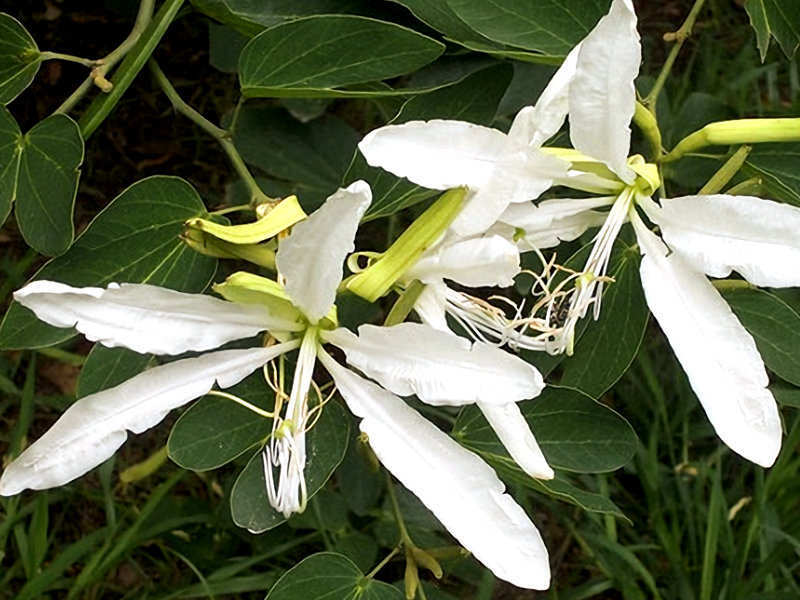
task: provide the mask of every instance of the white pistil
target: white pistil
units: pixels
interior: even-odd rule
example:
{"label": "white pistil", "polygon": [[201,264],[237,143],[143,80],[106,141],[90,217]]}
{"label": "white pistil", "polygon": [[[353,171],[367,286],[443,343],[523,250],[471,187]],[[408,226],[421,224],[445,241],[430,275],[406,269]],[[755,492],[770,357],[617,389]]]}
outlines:
{"label": "white pistil", "polygon": [[306,506],[307,492],[304,471],[306,460],[305,434],[308,429],[308,419],[309,415],[308,400],[316,357],[318,340],[318,331],[316,327],[309,327],[305,332],[299,353],[291,390],[285,410],[281,417],[282,399],[280,389],[276,389],[276,402],[271,439],[264,449],[262,456],[267,495],[271,506],[287,517],[296,512],[303,512]]}

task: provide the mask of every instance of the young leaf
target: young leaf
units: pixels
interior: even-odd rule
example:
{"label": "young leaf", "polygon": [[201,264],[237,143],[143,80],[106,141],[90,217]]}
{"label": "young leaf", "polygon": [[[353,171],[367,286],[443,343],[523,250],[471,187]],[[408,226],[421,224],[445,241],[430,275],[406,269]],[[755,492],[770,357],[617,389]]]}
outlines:
{"label": "young leaf", "polygon": [[[113,200],[93,221],[65,254],[48,262],[33,278],[48,279],[75,286],[104,286],[111,282],[149,283],[187,292],[200,292],[207,286],[216,268],[216,260],[192,251],[178,238],[187,219],[204,216],[207,211],[192,185],[177,177],[153,176],[134,183]],[[74,335],[74,330],[52,327],[40,321],[27,309],[14,301],[0,324],[0,348],[40,348],[64,341]]]}
{"label": "young leaf", "polygon": [[[337,402],[329,402],[324,408],[318,421],[307,434],[307,459],[305,467],[305,475],[309,498],[315,494],[327,481],[344,456],[349,438],[350,417]],[[261,451],[259,449],[250,460],[238,477],[232,488],[230,497],[232,518],[236,524],[254,533],[261,533],[277,526],[285,521],[283,515],[270,507],[267,496]]]}
{"label": "young leaf", "polygon": [[83,141],[77,124],[67,116],[59,114],[52,115],[35,125],[27,134],[23,135],[11,114],[4,108],[0,108],[0,156],[3,160],[3,166],[0,172],[0,217],[4,220],[10,209],[12,202],[16,200],[15,211],[18,225],[26,242],[35,249],[44,254],[55,255],[63,253],[72,242],[74,233],[72,215],[79,175],[79,167],[83,160]]}
{"label": "young leaf", "polygon": [[0,104],[4,105],[9,103],[21,93],[34,79],[40,67],[39,50],[34,40],[21,23],[11,16],[5,13],[0,13]]}
{"label": "young leaf", "polygon": [[[549,386],[536,398],[518,403],[549,463],[553,468],[585,473],[592,473],[612,471],[626,464],[634,454],[637,443],[636,435],[627,421],[616,412],[577,390]],[[519,470],[477,408],[471,405],[460,412],[452,434],[461,444],[494,463],[503,462],[513,470]]]}
{"label": "young leaf", "polygon": [[757,43],[762,62],[765,60],[771,36],[775,38],[788,58],[792,58],[800,42],[800,6],[797,2],[781,0],[745,0],[744,6],[757,37]]}
{"label": "young leaf", "polygon": [[239,69],[242,92],[246,97],[344,97],[369,96],[390,94],[393,90],[347,90],[342,87],[388,79],[414,71],[436,59],[445,49],[441,43],[399,25],[362,17],[338,15],[315,15],[275,26],[256,36],[245,48],[240,56]]}
{"label": "young leaf", "polygon": [[359,568],[346,556],[331,552],[323,552],[309,556],[289,570],[279,579],[268,593],[266,600],[321,600],[326,599],[357,600],[401,600],[405,597],[399,589],[382,582],[366,578]]}

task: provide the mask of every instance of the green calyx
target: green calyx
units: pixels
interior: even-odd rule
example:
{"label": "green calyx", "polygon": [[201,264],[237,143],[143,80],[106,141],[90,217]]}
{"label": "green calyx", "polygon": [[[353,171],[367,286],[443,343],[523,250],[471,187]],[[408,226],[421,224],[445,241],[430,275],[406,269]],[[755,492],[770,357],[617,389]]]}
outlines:
{"label": "green calyx", "polygon": [[424,252],[433,245],[446,230],[460,211],[468,189],[461,187],[452,189],[446,192],[412,223],[380,258],[363,271],[349,279],[346,285],[347,289],[372,303],[388,292],[392,287],[417,261]]}
{"label": "green calyx", "polygon": [[198,253],[209,256],[228,259],[241,259],[271,270],[275,270],[275,255],[274,244],[236,244],[224,241],[199,229],[187,227],[181,235],[181,240],[188,246]]}

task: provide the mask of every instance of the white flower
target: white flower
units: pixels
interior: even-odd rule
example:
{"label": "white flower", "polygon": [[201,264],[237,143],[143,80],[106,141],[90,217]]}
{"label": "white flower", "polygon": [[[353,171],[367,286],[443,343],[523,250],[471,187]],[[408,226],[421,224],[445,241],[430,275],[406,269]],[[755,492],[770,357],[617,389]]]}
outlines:
{"label": "white flower", "polygon": [[[775,461],[781,445],[781,427],[777,406],[768,386],[768,376],[753,339],[705,276],[725,277],[735,270],[753,284],[777,287],[800,285],[800,244],[796,235],[800,228],[800,209],[758,198],[720,195],[662,199],[658,205],[650,197],[654,184],[652,170],[640,160],[627,158],[635,99],[634,82],[641,58],[635,15],[630,0],[614,0],[610,12],[572,52],[546,89],[535,108],[525,112],[532,118],[528,128],[547,123],[546,132],[557,131],[569,112],[571,139],[575,148],[592,159],[600,161],[627,186],[614,198],[564,202],[547,211],[554,221],[584,217],[583,227],[597,217],[590,212],[604,203],[611,205],[582,274],[578,278],[557,350],[571,349],[575,325],[591,306],[597,317],[605,276],[614,241],[626,220],[632,221],[642,253],[641,278],[648,305],[669,340],[716,432],[729,447],[749,460],[768,467]],[[538,207],[523,205],[501,217],[499,221],[525,230],[525,238],[535,239],[543,233],[538,214],[549,205],[545,202]],[[646,227],[637,213],[639,207],[658,225],[669,248]]]}
{"label": "white flower", "polygon": [[[286,399],[276,394],[273,433],[263,452],[268,497],[275,508],[288,515],[305,507],[305,434],[309,424],[309,393],[316,359],[327,369],[382,463],[426,504],[453,535],[497,576],[524,588],[545,589],[549,584],[548,554],[538,531],[489,466],[424,419],[394,394],[416,394],[422,401],[434,404],[462,405],[474,402],[502,405],[538,395],[544,385],[538,372],[525,362],[491,345],[461,339],[418,324],[406,323],[393,327],[361,326],[358,336],[344,329],[334,329],[334,301],[345,257],[352,249],[357,226],[372,197],[368,186],[361,181],[332,195],[321,208],[293,228],[291,235],[281,241],[276,259],[281,284],[241,272],[215,288],[226,300],[135,284],[110,285],[107,289],[70,287],[54,282],[33,282],[15,294],[15,298],[51,325],[76,328],[91,340],[144,352],[171,354],[206,350],[265,331],[282,343],[249,349],[216,351],[153,368],[116,387],[77,400],[52,427],[6,468],[0,480],[0,495],[64,485],[106,460],[124,443],[128,430],[139,433],[157,424],[171,410],[207,393],[215,384],[226,389],[283,353],[299,348],[291,392]],[[349,362],[384,387],[340,366],[322,347],[327,341],[343,349]]]}

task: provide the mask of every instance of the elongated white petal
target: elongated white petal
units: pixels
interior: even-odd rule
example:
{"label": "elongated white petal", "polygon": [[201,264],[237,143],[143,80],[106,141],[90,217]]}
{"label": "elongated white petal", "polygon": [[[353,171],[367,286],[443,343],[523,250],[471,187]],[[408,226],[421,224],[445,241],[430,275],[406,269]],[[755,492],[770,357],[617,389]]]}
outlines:
{"label": "elongated white petal", "polygon": [[661,200],[662,210],[652,215],[660,226],[665,240],[670,247],[696,268],[713,277],[727,277],[734,269],[746,279],[757,286],[784,287],[800,285],[800,208],[756,197],[721,195],[703,195]]}
{"label": "elongated white petal", "polygon": [[700,272],[694,270],[677,254],[669,253],[663,243],[638,220],[634,219],[639,245],[645,253],[640,268],[643,288],[649,307],[668,339],[709,419],[720,438],[733,450],[749,460],[766,467],[774,463],[781,446],[781,425],[776,403],[771,393],[766,387],[769,382],[764,365],[752,337],[744,328],[717,291]]}
{"label": "elongated white petal", "polygon": [[450,332],[447,322],[446,315],[446,296],[445,298],[446,285],[442,282],[433,282],[426,285],[414,305],[414,309],[417,314],[423,323],[437,330],[444,332]]}
{"label": "elongated white petal", "polygon": [[425,325],[407,322],[390,327],[362,325],[357,336],[342,328],[326,333],[324,339],[344,350],[348,362],[394,393],[404,396],[415,394],[423,401],[435,405],[459,405],[479,401],[498,404],[517,401],[537,396],[544,387],[542,377],[534,367],[521,359],[494,346],[481,342],[472,343],[463,338],[443,333]]}
{"label": "elongated white petal", "polygon": [[636,176],[627,165],[631,133],[629,125],[635,110],[635,95],[634,80],[638,73],[641,60],[640,38],[636,29],[636,17],[631,0],[614,0],[609,11],[581,43],[574,77],[570,85],[569,100],[570,137],[574,147],[589,156],[601,160],[627,183],[632,183]]}
{"label": "elongated white petal", "polygon": [[0,480],[0,495],[14,495],[25,489],[44,489],[62,485],[82,475],[112,456],[128,437],[126,429],[139,434],[160,422],[168,412],[208,392],[216,382],[222,388],[230,387],[276,356],[297,347],[298,343],[294,341],[265,348],[217,351],[195,358],[185,359],[151,369],[115,387],[84,397],[68,408],[54,425],[5,469]]}
{"label": "elongated white petal", "polygon": [[433,120],[429,121],[412,121],[399,125],[390,125],[371,131],[359,144],[359,148],[369,164],[383,169],[427,188],[443,190],[465,185],[476,190],[488,183],[493,176],[497,163],[505,157],[508,144],[507,136],[498,130],[461,121],[449,120]]}
{"label": "elongated white petal", "polygon": [[472,287],[489,286],[507,287],[513,284],[513,279],[520,271],[519,252],[515,245],[499,236],[458,240],[435,247],[424,255],[405,275],[410,279],[418,279],[424,283],[434,283],[444,278]]}
{"label": "elongated white petal", "polygon": [[577,44],[567,55],[559,68],[553,76],[533,107],[523,107],[516,116],[509,132],[509,136],[537,148],[559,131],[565,120],[569,109],[569,95],[570,85],[575,75],[581,44]]}
{"label": "elongated white petal", "polygon": [[299,324],[273,315],[263,306],[238,304],[199,294],[189,294],[145,284],[110,284],[107,289],[90,287],[76,288],[50,281],[35,281],[14,293],[14,298],[35,313],[38,318],[56,327],[74,327],[92,341],[97,341],[108,347],[122,346],[137,352],[174,355],[190,351],[208,350],[237,339],[247,338],[265,330],[291,331],[300,328]]}
{"label": "elongated white petal", "polygon": [[498,577],[519,587],[533,589],[545,589],[549,586],[550,574],[548,554],[540,534],[523,509],[505,491],[505,487],[492,469],[477,456],[462,447],[394,395],[344,368],[323,351],[319,359],[331,374],[339,391],[353,413],[362,418],[360,429],[368,436],[370,445],[378,458],[401,483],[418,497],[461,544]]}
{"label": "elongated white petal", "polygon": [[550,479],[554,478],[554,472],[547,462],[533,434],[518,405],[514,403],[494,404],[479,402],[478,406],[490,425],[513,459],[527,474],[535,478]]}
{"label": "elongated white petal", "polygon": [[544,155],[534,148],[511,146],[509,151],[501,161],[497,162],[493,176],[479,188],[472,188],[460,212],[450,226],[459,236],[466,237],[484,233],[499,217],[510,203],[518,203],[536,199],[553,185],[554,180],[565,177],[570,164],[554,156]]}
{"label": "elongated white petal", "polygon": [[347,255],[354,250],[354,239],[359,222],[370,204],[372,197],[369,185],[363,181],[357,181],[346,188],[339,190],[327,199],[323,205],[305,220],[295,225],[290,236],[281,242],[276,257],[276,263],[279,273],[285,277],[285,289],[295,304],[313,324],[325,316],[334,304],[337,288],[342,278],[344,261]]}

